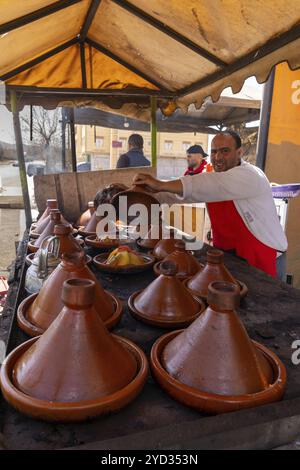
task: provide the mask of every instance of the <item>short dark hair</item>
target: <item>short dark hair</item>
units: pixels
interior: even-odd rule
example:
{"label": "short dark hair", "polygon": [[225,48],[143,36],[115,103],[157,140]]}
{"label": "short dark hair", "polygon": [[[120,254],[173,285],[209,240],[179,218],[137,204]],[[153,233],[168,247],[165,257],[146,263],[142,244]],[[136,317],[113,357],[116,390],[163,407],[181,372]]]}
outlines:
{"label": "short dark hair", "polygon": [[217,133],[217,135],[227,135],[231,136],[234,140],[236,144],[236,148],[240,148],[242,146],[242,142],[240,137],[238,133],[230,129],[226,129],[228,130],[222,131]]}
{"label": "short dark hair", "polygon": [[135,148],[143,149],[144,143],[143,137],[139,134],[132,134],[129,136],[128,143],[128,144],[134,147]]}

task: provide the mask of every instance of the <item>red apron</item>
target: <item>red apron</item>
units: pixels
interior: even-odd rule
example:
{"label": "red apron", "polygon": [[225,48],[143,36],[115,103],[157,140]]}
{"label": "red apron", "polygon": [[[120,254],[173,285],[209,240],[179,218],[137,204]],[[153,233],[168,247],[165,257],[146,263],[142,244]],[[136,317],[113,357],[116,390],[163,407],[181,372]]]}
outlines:
{"label": "red apron", "polygon": [[233,201],[223,201],[221,202],[215,202],[207,203],[207,206],[211,222],[213,239],[213,245],[218,248],[224,250],[234,250],[237,256],[241,257],[247,260],[249,264],[276,278],[276,257],[277,251],[261,242],[249,231],[234,205]]}

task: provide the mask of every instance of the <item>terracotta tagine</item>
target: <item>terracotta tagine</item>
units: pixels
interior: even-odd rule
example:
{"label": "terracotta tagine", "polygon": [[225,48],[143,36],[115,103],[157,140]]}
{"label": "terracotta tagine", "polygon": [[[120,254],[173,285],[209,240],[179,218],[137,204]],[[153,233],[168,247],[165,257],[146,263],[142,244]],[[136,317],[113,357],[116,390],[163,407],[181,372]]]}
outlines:
{"label": "terracotta tagine", "polygon": [[153,374],[163,389],[175,399],[188,406],[210,413],[221,413],[270,403],[281,399],[285,390],[286,380],[286,374],[285,367],[276,355],[264,346],[250,339],[235,310],[239,303],[239,288],[234,284],[220,281],[216,281],[209,284],[208,299],[209,306],[201,316],[192,323],[187,329],[169,333],[159,338],[153,346],[151,353],[151,363]]}
{"label": "terracotta tagine", "polygon": [[146,381],[148,369],[147,360],[143,352],[132,342],[124,338],[109,333],[94,308],[95,302],[95,283],[87,279],[71,279],[64,282],[61,294],[63,307],[56,319],[42,336],[26,341],[11,352],[4,362],[1,371],[1,385],[3,395],[8,402],[19,411],[35,418],[52,421],[80,421],[117,410],[129,404],[141,391]]}
{"label": "terracotta tagine", "polygon": [[[120,192],[113,197],[111,203],[116,207],[117,217],[122,219],[126,224],[130,224],[132,220],[136,218],[138,214],[137,215],[129,216],[128,213],[130,207],[135,204],[141,204],[145,206],[147,210],[147,220],[145,220],[144,229],[144,233],[150,229],[151,223],[151,209],[152,205],[159,205],[159,201],[152,195],[148,192],[141,186],[137,185],[133,185],[128,189],[124,191]],[[121,214],[119,210],[119,204],[121,196],[127,198],[127,222]],[[146,228],[149,227],[149,229]]]}
{"label": "terracotta tagine", "polygon": [[90,220],[94,212],[95,212],[94,201],[89,201],[87,210],[83,212],[77,221],[76,225],[79,227],[86,227],[86,226]]}
{"label": "terracotta tagine", "polygon": [[92,215],[86,226],[84,228],[80,228],[78,231],[78,233],[84,237],[88,236],[92,236],[96,235],[96,231],[98,223],[101,221],[102,217],[98,216],[96,210]]}
{"label": "terracotta tagine", "polygon": [[62,308],[61,294],[64,281],[72,278],[89,279],[95,282],[95,309],[109,330],[119,321],[123,307],[121,301],[114,295],[104,290],[93,273],[86,264],[86,260],[84,252],[76,252],[71,254],[63,254],[61,262],[44,283],[39,293],[31,295],[21,302],[17,313],[18,323],[21,329],[31,336],[36,336],[41,334],[48,328],[58,315]]}
{"label": "terracotta tagine", "polygon": [[53,209],[58,209],[58,203],[56,199],[47,199],[46,206],[46,207],[40,218],[33,224],[36,231],[41,228],[40,227],[41,225],[44,220],[45,219],[50,216],[50,211]]}
{"label": "terracotta tagine", "polygon": [[220,250],[215,249],[211,249],[207,251],[207,261],[204,267],[197,273],[192,277],[185,282],[186,287],[195,295],[198,295],[206,300],[208,292],[208,285],[213,281],[225,281],[230,282],[238,286],[240,290],[241,297],[244,297],[248,291],[247,286],[243,283],[235,279],[224,265],[224,253]]}
{"label": "terracotta tagine", "polygon": [[[157,243],[161,240],[162,236],[162,226],[160,223],[159,227],[157,224],[156,226],[152,225],[144,238],[140,238],[137,242],[138,246],[144,249],[149,250],[153,250]],[[157,233],[159,238],[154,238],[157,237]]]}
{"label": "terracotta tagine", "polygon": [[[191,252],[186,251],[185,247],[185,243],[181,240],[177,240],[177,242],[175,245],[175,250],[162,261],[169,261],[177,263],[177,272],[176,276],[180,279],[185,279],[195,274],[203,268],[203,267],[191,253]],[[159,262],[154,265],[154,270],[157,275],[162,274],[160,269],[162,262]]]}
{"label": "terracotta tagine", "polygon": [[41,222],[38,226],[34,227],[33,226],[30,232],[30,238],[37,238],[41,235],[48,225],[51,219],[51,213],[55,212],[55,211],[60,213],[60,223],[65,223],[63,224],[71,225],[64,217],[60,212],[59,209],[55,208],[57,209],[50,209],[49,213]]}
{"label": "terracotta tagine", "polygon": [[169,238],[163,239],[158,242],[155,246],[153,250],[153,254],[158,260],[162,260],[175,251],[176,245],[178,241],[178,239],[174,238],[172,233],[171,233]]}
{"label": "terracotta tagine", "polygon": [[62,223],[61,220],[61,212],[57,209],[51,209],[50,214],[50,219],[46,226],[42,232],[34,242],[33,241],[29,241],[28,243],[28,247],[31,252],[36,252],[40,247],[44,239],[47,237],[54,235],[54,226]]}
{"label": "terracotta tagine", "polygon": [[74,238],[73,234],[74,234],[72,226],[69,224],[65,224],[61,223],[61,219],[60,212],[51,211],[51,220],[43,232],[38,239],[33,242],[29,241],[28,247],[31,252],[37,252],[41,245],[44,239],[49,236],[53,235],[59,238],[59,255],[66,253],[70,253],[74,251],[82,251],[83,240],[78,239]]}
{"label": "terracotta tagine", "polygon": [[128,305],[133,316],[146,323],[165,328],[174,328],[188,325],[204,311],[205,307],[204,303],[190,294],[176,276],[177,270],[177,265],[172,262],[162,262],[161,269],[162,274],[156,279],[146,288],[131,295],[128,301]]}

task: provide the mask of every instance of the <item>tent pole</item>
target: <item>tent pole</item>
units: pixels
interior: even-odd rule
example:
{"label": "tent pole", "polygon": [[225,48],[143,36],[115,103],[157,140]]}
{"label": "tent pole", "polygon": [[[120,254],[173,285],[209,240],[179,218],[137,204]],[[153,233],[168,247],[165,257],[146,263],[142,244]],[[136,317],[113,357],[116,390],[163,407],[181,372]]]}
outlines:
{"label": "tent pole", "polygon": [[66,169],[66,117],[65,108],[61,108],[62,114],[61,122],[62,130],[62,135],[61,133],[62,139],[62,170],[65,171]]}
{"label": "tent pole", "polygon": [[153,96],[150,97],[151,107],[151,159],[152,165],[153,167],[157,167],[157,123],[156,118],[157,102],[157,98]]}
{"label": "tent pole", "polygon": [[266,159],[268,143],[269,129],[272,105],[273,94],[275,74],[275,66],[271,72],[270,76],[264,86],[263,96],[261,108],[261,112],[259,129],[257,147],[257,153],[256,164],[260,169],[264,170],[265,168]]}
{"label": "tent pole", "polygon": [[26,228],[30,228],[32,221],[30,201],[27,181],[24,154],[20,121],[19,116],[19,112],[17,106],[17,96],[15,91],[10,91],[11,103],[11,109],[13,117],[14,135],[15,133],[16,148],[19,166],[19,172],[23,199],[25,212],[26,224]]}
{"label": "tent pole", "polygon": [[75,132],[74,115],[74,110],[75,109],[71,108],[69,110],[69,115],[70,133],[71,147],[72,167],[72,171],[75,172],[77,171],[76,150]]}

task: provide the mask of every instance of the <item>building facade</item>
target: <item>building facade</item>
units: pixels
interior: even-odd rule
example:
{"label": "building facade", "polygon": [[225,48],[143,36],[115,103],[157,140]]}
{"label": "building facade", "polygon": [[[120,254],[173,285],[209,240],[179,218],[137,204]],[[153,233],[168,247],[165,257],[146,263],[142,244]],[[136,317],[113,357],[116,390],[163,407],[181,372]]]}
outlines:
{"label": "building facade", "polygon": [[[76,149],[78,162],[90,161],[92,170],[111,169],[116,167],[119,156],[127,151],[128,147],[128,138],[134,131],[127,129],[122,130],[105,128],[100,126],[76,125]],[[165,178],[174,178],[182,175],[186,168],[186,151],[188,147],[195,144],[200,144],[206,152],[208,145],[208,135],[200,133],[168,133],[162,132],[157,134],[157,150],[158,154],[157,169],[158,177]],[[151,139],[150,132],[137,132],[144,137],[144,155],[151,161]]]}

